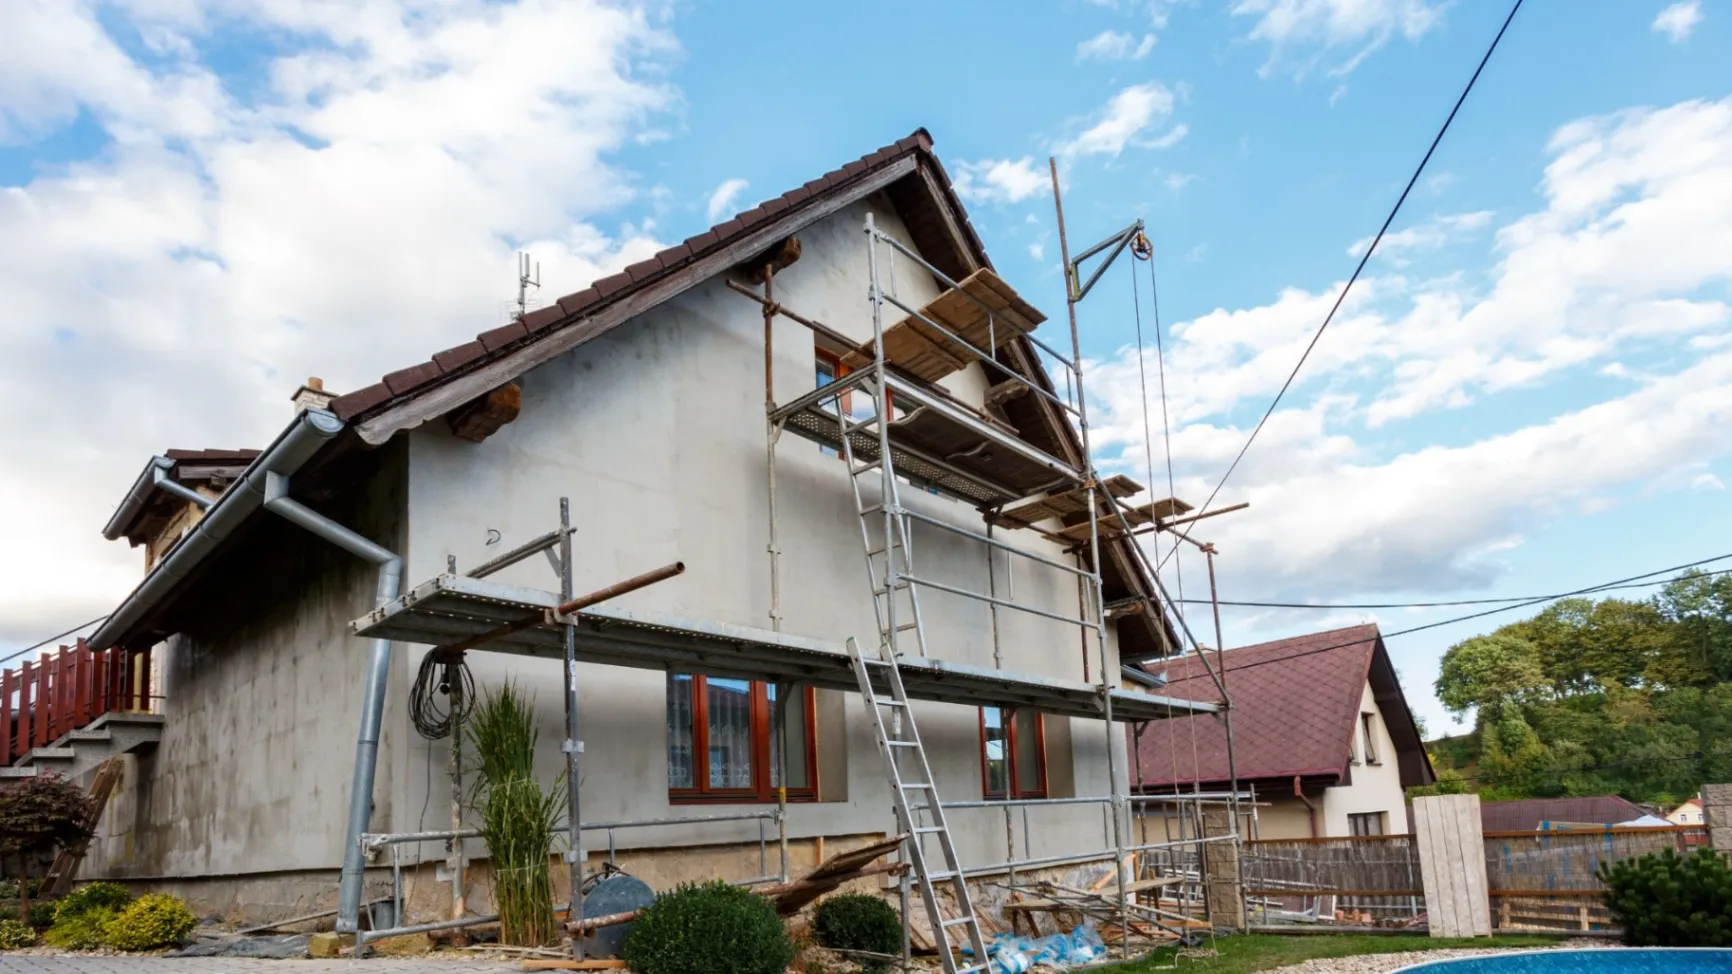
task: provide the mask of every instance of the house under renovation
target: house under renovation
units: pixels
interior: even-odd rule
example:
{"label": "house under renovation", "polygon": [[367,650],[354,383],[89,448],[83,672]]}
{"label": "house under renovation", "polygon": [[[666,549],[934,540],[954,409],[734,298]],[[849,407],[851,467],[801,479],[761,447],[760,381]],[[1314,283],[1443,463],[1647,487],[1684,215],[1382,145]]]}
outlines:
{"label": "house under renovation", "polygon": [[[1136,539],[1183,507],[1092,469],[1076,328],[1054,327],[997,275],[922,130],[557,301],[342,396],[309,381],[282,433],[261,451],[173,451],[149,462],[106,530],[146,550],[146,577],[86,642],[58,653],[7,693],[10,775],[54,767],[83,775],[113,756],[123,768],[82,875],[167,885],[208,909],[259,918],[336,909],[339,930],[435,925],[486,912],[486,853],[461,812],[461,737],[425,718],[458,686],[526,689],[540,713],[545,779],[569,772],[573,875],[556,875],[557,903],[602,861],[624,861],[658,886],[685,879],[787,880],[835,849],[901,838],[902,882],[938,916],[937,890],[964,916],[932,925],[940,946],[980,942],[968,880],[1085,862],[1116,873],[1120,906],[1135,898],[1130,821],[1125,725],[1222,711],[1222,698],[1121,688],[1121,665],[1172,657],[1184,647]],[[1100,247],[1108,262],[1140,238],[1140,224]]]}

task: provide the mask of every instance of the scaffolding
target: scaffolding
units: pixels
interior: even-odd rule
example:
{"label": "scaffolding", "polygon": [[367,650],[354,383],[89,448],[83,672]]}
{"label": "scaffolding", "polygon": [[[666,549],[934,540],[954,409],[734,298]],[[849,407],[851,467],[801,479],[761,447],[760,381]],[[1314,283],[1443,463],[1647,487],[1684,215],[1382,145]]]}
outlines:
{"label": "scaffolding", "polygon": [[[1183,511],[1174,501],[1129,507],[1126,477],[1102,481],[1092,465],[1075,304],[1085,291],[1066,253],[1071,349],[1063,353],[1030,334],[1043,317],[986,267],[956,281],[866,218],[871,342],[862,344],[773,300],[774,267],[762,269],[762,294],[731,281],[730,288],[760,303],[764,316],[770,591],[769,630],[596,605],[679,573],[675,565],[575,599],[569,503],[562,499],[558,529],[464,574],[449,569],[351,624],[357,636],[431,645],[444,661],[474,649],[558,659],[563,663],[570,931],[587,930],[582,906],[585,832],[607,831],[611,863],[613,831],[713,821],[756,822],[763,874],[738,883],[788,882],[787,746],[775,749],[777,807],[770,813],[606,823],[584,822],[581,813],[579,663],[602,664],[775,682],[779,701],[795,687],[861,692],[875,718],[897,809],[905,964],[909,955],[907,900],[917,879],[946,974],[984,970],[988,963],[968,888],[969,876],[1004,874],[1011,889],[1075,902],[1078,894],[1039,880],[1031,871],[1072,864],[1110,863],[1113,897],[1084,890],[1085,915],[1115,916],[1127,954],[1133,929],[1165,931],[1183,941],[1194,924],[1190,907],[1206,900],[1185,890],[1202,880],[1202,851],[1209,843],[1238,841],[1237,795],[1128,795],[1111,728],[1186,715],[1227,715],[1226,697],[1218,704],[1126,690],[1108,645],[1102,544],[1119,539],[1152,589],[1136,605],[1170,655],[1159,574],[1132,538]],[[1105,722],[1109,795],[943,802],[934,782],[909,778],[899,753],[924,758],[907,699],[1018,709]],[[879,636],[876,660],[851,645],[783,633],[776,473],[778,440],[788,432],[838,453],[850,479]],[[933,380],[978,363],[998,394],[1031,395],[1081,440],[1076,457],[1059,457],[1021,437],[1006,423],[949,395]],[[998,614],[1023,612],[1078,629],[1084,650],[1084,680],[1077,682],[1004,670]],[[773,400],[771,323],[780,315],[849,350],[849,372],[783,405]],[[922,590],[978,601],[988,608],[994,665],[991,670],[932,657],[920,598]],[[1031,807],[1068,804],[1101,806],[1103,849],[1060,856],[1033,856],[1027,819]],[[1149,843],[1131,841],[1133,807],[1156,802],[1192,807],[1223,799],[1234,804],[1228,834]],[[915,528],[966,537],[987,550],[987,591],[978,591],[915,568]],[[995,552],[1009,565],[1022,558],[1077,579],[1078,613],[1052,612],[999,592]],[[966,868],[956,863],[943,812],[999,809],[1007,834],[1005,861]],[[420,842],[450,843],[454,913],[463,913],[461,840],[469,836],[454,811],[453,829],[436,832],[362,834],[351,838],[371,852]],[[880,255],[919,267],[944,288],[938,297],[917,309],[881,286]],[[979,532],[909,507],[900,498],[904,480],[970,504],[983,513]],[[498,584],[488,575],[538,554],[547,554],[559,575],[558,592]],[[1065,395],[999,359],[1013,342],[1027,342],[1063,370]],[[398,934],[460,927],[493,919],[460,915],[438,923],[402,927],[400,866],[393,866],[393,922],[358,934],[362,943]],[[1149,885],[1132,858],[1190,849],[1198,867]],[[1064,545],[1074,564],[1003,541],[997,529],[1027,529]],[[932,888],[953,882],[966,916],[945,918]],[[1177,882],[1174,911],[1142,903],[1136,894]],[[943,931],[966,925],[972,963],[958,964]],[[926,788],[933,824],[924,826],[902,789]],[[953,868],[933,871],[924,864],[927,839],[938,840]],[[780,871],[768,872],[768,826],[776,828]],[[785,708],[775,707],[771,733],[784,739]],[[1023,815],[1023,855],[1017,856],[1013,815]],[[1058,533],[1038,527],[1048,516],[1071,519]],[[1088,676],[1091,638],[1099,679]],[[870,412],[858,413],[848,401],[870,401]],[[1128,231],[1107,258],[1125,249]]]}

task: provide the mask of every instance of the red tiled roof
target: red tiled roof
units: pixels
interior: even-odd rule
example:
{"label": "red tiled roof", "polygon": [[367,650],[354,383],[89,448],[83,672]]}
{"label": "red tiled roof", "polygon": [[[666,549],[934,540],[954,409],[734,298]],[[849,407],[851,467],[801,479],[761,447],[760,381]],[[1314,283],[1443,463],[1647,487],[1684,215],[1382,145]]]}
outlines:
{"label": "red tiled roof", "polygon": [[1614,825],[1635,820],[1647,814],[1642,808],[1616,795],[1586,797],[1534,799],[1481,803],[1482,828],[1486,831],[1536,831],[1546,822],[1600,825]]}
{"label": "red tiled roof", "polygon": [[[1224,655],[1226,684],[1231,700],[1236,764],[1239,780],[1341,777],[1348,762],[1363,693],[1380,638],[1376,625],[1363,625],[1228,650]],[[1215,716],[1195,716],[1152,722],[1132,738],[1138,742],[1132,773],[1144,787],[1153,788],[1178,782],[1227,782],[1229,775],[1224,724]],[[1168,662],[1147,664],[1150,672],[1168,671],[1168,687],[1150,692],[1193,700],[1220,700],[1215,684],[1195,653]],[[1208,663],[1218,669],[1222,658],[1211,652]]]}
{"label": "red tiled roof", "polygon": [[[669,274],[748,235],[768,219],[777,218],[812,204],[861,180],[911,153],[926,153],[948,189],[948,181],[930,154],[933,141],[923,128],[913,134],[739,214],[623,270],[514,321],[478,335],[476,340],[434,354],[430,359],[387,374],[381,381],[332,399],[329,408],[346,422],[364,413],[375,413],[391,402],[415,394],[451,376],[473,370],[515,348],[553,331],[571,326],[650,281]],[[976,250],[985,253],[965,216],[961,227]]]}

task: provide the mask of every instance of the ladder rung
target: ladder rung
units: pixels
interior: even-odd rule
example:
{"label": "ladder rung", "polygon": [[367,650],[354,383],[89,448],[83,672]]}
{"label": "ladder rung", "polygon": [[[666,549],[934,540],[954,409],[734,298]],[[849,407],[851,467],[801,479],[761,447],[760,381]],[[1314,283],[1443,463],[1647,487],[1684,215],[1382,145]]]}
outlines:
{"label": "ladder rung", "polygon": [[859,476],[865,473],[878,468],[881,466],[881,460],[873,460],[852,468],[850,473],[854,476]]}
{"label": "ladder rung", "polygon": [[930,826],[928,827],[915,827],[914,832],[921,834],[928,834],[944,832],[946,830],[941,827]]}
{"label": "ladder rung", "polygon": [[895,700],[876,700],[877,706],[888,707],[897,707],[906,708],[907,705],[904,702]]}
{"label": "ladder rung", "polygon": [[919,628],[919,623],[911,622],[897,626],[895,631],[899,632],[917,629]]}
{"label": "ladder rung", "polygon": [[976,964],[968,966],[957,968],[955,974],[975,974],[975,972],[984,972],[989,970],[990,965],[986,964]]}
{"label": "ladder rung", "polygon": [[973,915],[966,915],[961,917],[944,920],[942,922],[942,926],[947,927],[960,926],[974,921]]}
{"label": "ladder rung", "polygon": [[931,783],[923,782],[902,782],[902,789],[923,789],[931,792],[933,787]]}
{"label": "ladder rung", "polygon": [[887,746],[896,747],[915,747],[919,746],[915,742],[899,740],[886,740]]}
{"label": "ladder rung", "polygon": [[957,878],[959,872],[949,870],[928,873],[924,878],[927,882],[937,882],[948,881]]}

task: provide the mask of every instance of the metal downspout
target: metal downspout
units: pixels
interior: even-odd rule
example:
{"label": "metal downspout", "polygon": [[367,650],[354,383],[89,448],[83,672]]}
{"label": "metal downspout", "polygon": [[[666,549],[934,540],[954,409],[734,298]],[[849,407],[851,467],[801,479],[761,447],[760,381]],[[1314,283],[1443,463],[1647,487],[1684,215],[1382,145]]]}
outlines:
{"label": "metal downspout", "polygon": [[[342,933],[356,933],[364,883],[365,856],[360,837],[368,831],[390,662],[390,641],[376,638],[369,640],[368,666],[364,686],[339,895],[337,930]],[[266,478],[264,508],[298,525],[325,540],[379,567],[374,606],[382,606],[400,596],[403,565],[401,556],[288,497],[288,477],[271,472]]]}
{"label": "metal downspout", "polygon": [[1319,838],[1319,828],[1316,805],[1303,793],[1300,775],[1293,778],[1293,794],[1308,808],[1310,833],[1312,838]]}

